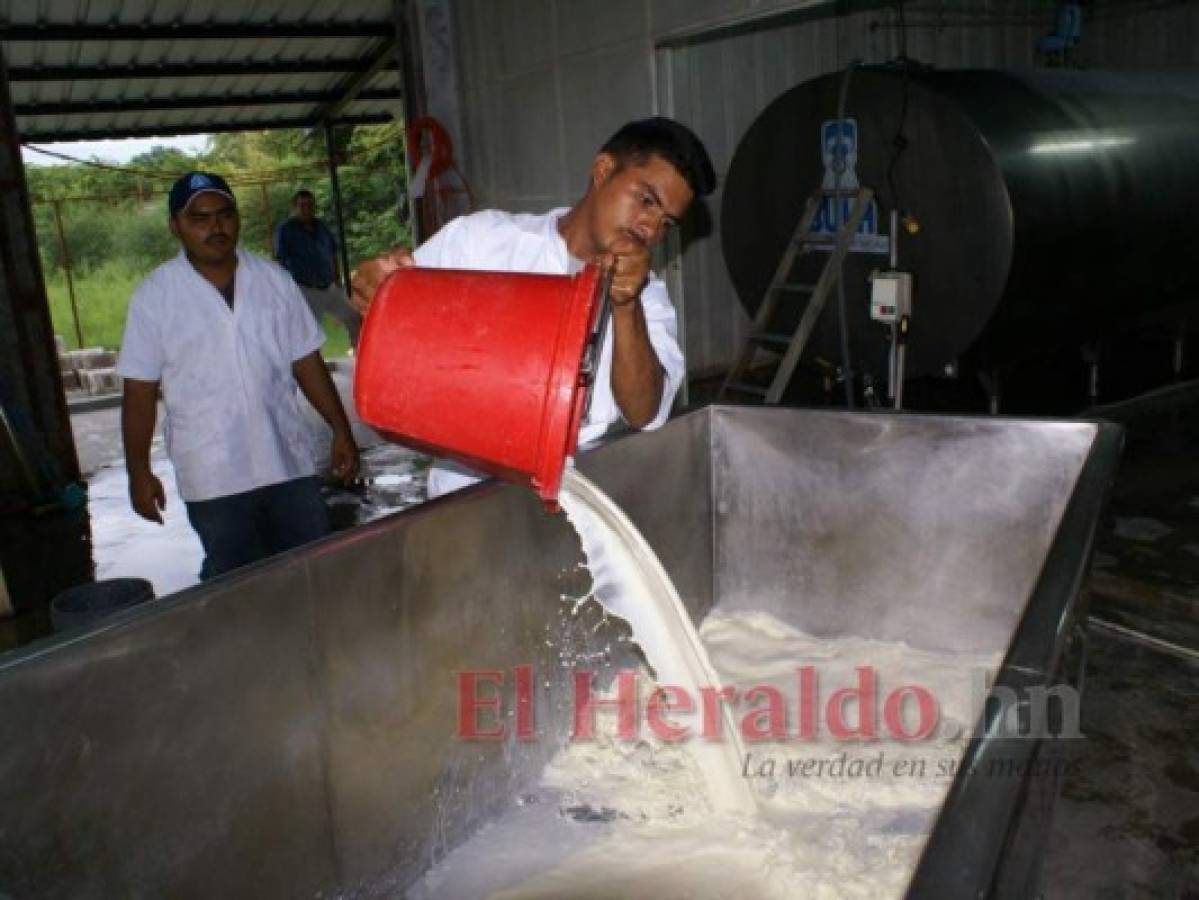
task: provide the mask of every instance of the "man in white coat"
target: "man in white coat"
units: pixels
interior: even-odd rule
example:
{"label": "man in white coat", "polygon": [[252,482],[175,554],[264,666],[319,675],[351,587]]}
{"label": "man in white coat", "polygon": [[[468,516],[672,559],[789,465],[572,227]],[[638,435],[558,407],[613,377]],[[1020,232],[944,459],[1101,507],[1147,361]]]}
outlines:
{"label": "man in white coat", "polygon": [[[663,282],[650,270],[650,252],[687,213],[695,197],[710,194],[715,184],[714,167],[696,134],[673,120],[658,117],[625,124],[602,146],[592,162],[586,191],[576,205],[539,215],[517,214],[488,210],[453,220],[414,252],[402,247],[359,266],[354,278],[352,302],[365,313],[381,281],[396,268],[412,265],[433,267],[571,275],[592,261],[611,273],[612,315],[603,342],[588,418],[580,427],[579,446],[598,439],[620,419],[635,429],[654,429],[665,422],[684,376],[684,361],[677,342],[676,316]],[[439,460],[429,474],[429,495],[433,497],[477,481],[481,476],[450,461]]]}
{"label": "man in white coat", "polygon": [[296,384],[333,430],[331,460],[334,473],[347,482],[358,472],[358,452],[340,399],[318,351],[325,339],[292,277],[277,264],[238,249],[239,219],[234,195],[220,176],[194,171],[176,181],[169,195],[170,229],[183,247],[178,256],[154,270],[135,291],[129,307],[117,371],[123,378],[122,428],[132,507],[143,518],[160,523],[166,495],[149,462],[160,386],[166,411],[165,438],[189,520],[199,536],[206,555],[201,577],[210,577],[321,537],[330,531],[328,512],[321,497],[314,458]]}

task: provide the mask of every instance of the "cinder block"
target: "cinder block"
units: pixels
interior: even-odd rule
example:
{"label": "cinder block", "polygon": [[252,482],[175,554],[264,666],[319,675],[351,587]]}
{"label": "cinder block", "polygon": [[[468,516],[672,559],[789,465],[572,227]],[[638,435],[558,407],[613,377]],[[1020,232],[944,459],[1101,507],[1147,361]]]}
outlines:
{"label": "cinder block", "polygon": [[86,348],[82,349],[68,351],[65,355],[69,360],[69,367],[73,369],[78,369],[89,368],[87,362],[94,354],[103,352],[103,348]]}
{"label": "cinder block", "polygon": [[77,372],[83,388],[90,395],[97,395],[121,392],[121,378],[116,374],[115,367],[92,369],[82,369]]}
{"label": "cinder block", "polygon": [[83,370],[87,369],[108,368],[114,366],[116,361],[116,354],[101,347],[94,347],[71,351],[65,354],[71,361],[71,368]]}

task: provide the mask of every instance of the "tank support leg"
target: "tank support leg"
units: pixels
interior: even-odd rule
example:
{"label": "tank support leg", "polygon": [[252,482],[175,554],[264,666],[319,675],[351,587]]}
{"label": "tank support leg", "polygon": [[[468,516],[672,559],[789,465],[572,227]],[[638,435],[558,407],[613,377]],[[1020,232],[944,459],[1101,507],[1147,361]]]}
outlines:
{"label": "tank support leg", "polygon": [[978,378],[987,396],[988,402],[988,412],[992,415],[998,415],[1000,407],[1000,378],[999,369],[995,368],[987,372],[978,372]]}
{"label": "tank support leg", "polygon": [[1100,344],[1096,343],[1083,345],[1081,352],[1082,361],[1087,365],[1087,403],[1090,408],[1097,405],[1099,393],[1100,372],[1099,368],[1100,352]]}

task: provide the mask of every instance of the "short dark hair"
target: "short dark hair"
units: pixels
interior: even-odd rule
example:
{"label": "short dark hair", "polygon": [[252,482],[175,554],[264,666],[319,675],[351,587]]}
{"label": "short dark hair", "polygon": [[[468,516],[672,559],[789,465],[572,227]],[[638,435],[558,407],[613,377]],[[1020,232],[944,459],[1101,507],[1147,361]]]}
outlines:
{"label": "short dark hair", "polygon": [[620,166],[632,162],[644,162],[651,155],[658,155],[675,167],[697,196],[706,196],[714,190],[716,179],[712,163],[704,145],[695,133],[681,123],[665,117],[654,117],[628,123],[611,136],[600,149],[600,152],[611,154]]}
{"label": "short dark hair", "polygon": [[311,190],[305,189],[301,189],[296,191],[292,198],[293,204],[303,198],[312,199],[315,203],[315,196]]}

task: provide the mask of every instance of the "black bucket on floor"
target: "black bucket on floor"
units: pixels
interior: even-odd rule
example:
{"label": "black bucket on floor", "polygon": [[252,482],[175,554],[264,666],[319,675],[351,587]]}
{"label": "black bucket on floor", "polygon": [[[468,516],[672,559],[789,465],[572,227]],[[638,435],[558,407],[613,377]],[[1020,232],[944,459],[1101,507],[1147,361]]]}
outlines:
{"label": "black bucket on floor", "polygon": [[155,596],[153,586],[148,580],[139,578],[115,578],[75,586],[57,595],[51,603],[50,612],[52,625],[55,633],[93,625],[107,616],[150,600]]}

